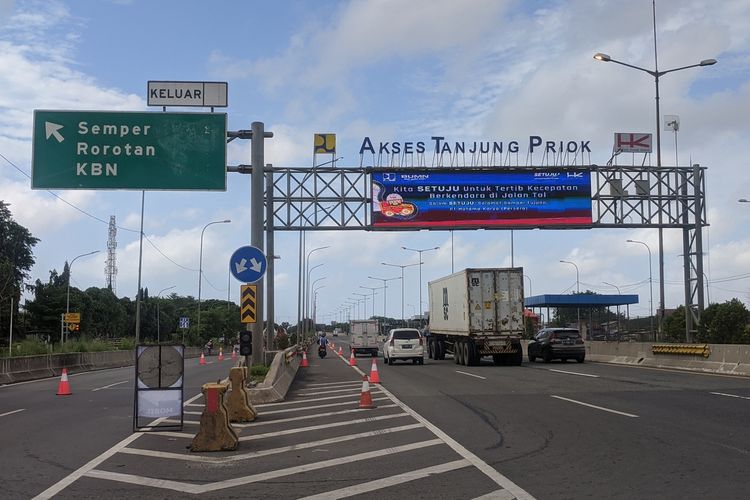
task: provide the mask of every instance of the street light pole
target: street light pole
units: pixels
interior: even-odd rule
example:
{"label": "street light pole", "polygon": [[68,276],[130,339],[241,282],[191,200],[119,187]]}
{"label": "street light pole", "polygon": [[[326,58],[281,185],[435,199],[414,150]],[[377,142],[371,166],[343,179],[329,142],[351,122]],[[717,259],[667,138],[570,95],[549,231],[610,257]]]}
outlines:
{"label": "street light pole", "polygon": [[161,343],[160,342],[160,294],[165,291],[168,290],[175,288],[177,286],[170,286],[159,291],[156,296],[157,300],[157,344]]}
{"label": "street light pole", "polygon": [[[307,268],[304,294],[303,311],[303,316],[309,315],[309,303],[310,295],[309,291],[311,290],[310,283],[310,276],[312,271],[324,265],[326,263],[319,263],[311,268]],[[306,332],[306,328],[303,327],[303,331]],[[304,316],[303,318],[303,324],[304,322]]]}
{"label": "street light pole", "polygon": [[529,296],[533,296],[532,287],[532,281],[529,275],[524,274],[523,277],[528,279],[529,281]]}
{"label": "street light pole", "polygon": [[[565,263],[570,264],[574,266],[576,271],[576,293],[580,295],[579,280],[579,271],[578,267],[574,262],[570,261],[560,260],[561,263]],[[578,328],[580,334],[581,332],[580,311],[580,307],[577,307],[577,316]]]}
{"label": "street light pole", "polygon": [[664,275],[663,220],[662,208],[661,155],[660,99],[659,88],[659,79],[666,74],[692,68],[715,65],[717,61],[713,59],[702,60],[698,63],[661,71],[658,70],[658,58],[656,40],[656,18],[654,1],[653,6],[653,17],[655,69],[651,70],[613,59],[609,55],[602,53],[597,53],[593,56],[596,60],[604,62],[611,62],[644,72],[654,77],[655,85],[655,105],[657,168],[658,223],[659,263],[659,317],[658,328],[661,333],[665,306]]}
{"label": "street light pole", "polygon": [[[618,302],[617,309],[617,325],[618,337],[620,334],[620,310],[619,308],[620,306]],[[622,295],[621,294],[620,288],[616,285],[605,281],[601,282],[612,287],[616,288],[618,295]]]}
{"label": "street light pole", "polygon": [[387,266],[397,267],[401,269],[401,318],[403,322],[405,320],[404,309],[404,268],[419,265],[421,264],[421,262],[410,264],[405,265],[401,265],[383,262],[380,264]]}
{"label": "street light pole", "polygon": [[[328,246],[317,247],[310,250],[305,257],[304,268],[307,271],[302,274],[303,282],[300,287],[302,291],[301,311],[303,311],[302,316],[306,315],[308,300],[308,296],[309,272],[309,261],[311,254],[317,251],[325,249],[330,248],[330,245],[326,245]],[[303,325],[300,325],[300,329],[304,331]],[[301,318],[302,323],[304,324],[304,318]],[[301,232],[301,235],[304,235],[304,232]],[[301,244],[304,246],[304,243]]]}
{"label": "street light pole", "polygon": [[358,301],[363,300],[363,309],[362,320],[366,319],[366,308],[367,294],[363,294],[355,292],[353,292],[353,295],[356,295],[362,297],[362,299],[354,299]]}
{"label": "street light pole", "polygon": [[374,318],[375,314],[375,290],[376,290],[382,287],[372,287],[364,286],[360,285],[359,287],[371,290],[372,294],[372,315]]}
{"label": "street light pole", "polygon": [[207,227],[214,224],[230,223],[232,221],[228,219],[227,220],[217,221],[210,222],[204,226],[201,232],[200,244],[199,259],[199,276],[198,299],[197,329],[200,338],[201,332],[201,310],[200,306],[201,302],[202,274],[202,253],[203,245],[204,233]]}
{"label": "street light pole", "polygon": [[[75,261],[79,258],[86,256],[95,254],[100,252],[100,250],[96,250],[88,253],[82,254],[77,256],[72,260],[68,266],[67,292],[66,293],[66,314],[70,313],[69,312],[70,284],[70,280],[72,272],[72,266]],[[64,338],[61,338],[61,343],[64,344]]]}
{"label": "street light pole", "polygon": [[[649,245],[642,241],[629,239],[628,238],[627,242],[640,244],[646,247],[648,251],[649,259],[649,276],[650,298],[650,329],[652,335],[656,336],[653,325],[653,296],[652,273],[652,256],[651,251]],[[655,337],[656,342],[661,339]],[[661,335],[661,330],[658,334]]]}
{"label": "street light pole", "polygon": [[[387,279],[370,276],[367,277],[370,279],[379,280],[383,282],[384,297],[383,318],[385,319],[387,315],[386,311],[387,297],[387,282],[389,281],[401,279],[400,277],[388,278]],[[374,309],[374,303],[373,305],[373,311]]]}
{"label": "street light pole", "polygon": [[437,250],[441,247],[437,247],[422,249],[417,249],[409,248],[402,246],[402,249],[410,251],[418,252],[419,256],[419,305],[420,327],[423,326],[423,312],[422,305],[423,307],[422,296],[422,263],[423,265],[422,253],[428,251]]}

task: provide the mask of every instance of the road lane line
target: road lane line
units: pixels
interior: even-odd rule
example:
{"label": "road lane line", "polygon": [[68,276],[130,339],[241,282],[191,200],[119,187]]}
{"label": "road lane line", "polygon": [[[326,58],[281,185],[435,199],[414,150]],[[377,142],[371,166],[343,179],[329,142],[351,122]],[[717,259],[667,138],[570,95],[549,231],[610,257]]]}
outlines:
{"label": "road lane line", "polygon": [[554,372],[573,375],[588,377],[595,378],[600,378],[600,376],[591,374],[587,374],[583,373],[575,372],[568,371],[555,369],[548,369],[549,371]]}
{"label": "road lane line", "polygon": [[728,397],[743,399],[750,400],[750,397],[743,396],[725,393],[713,392],[711,392],[711,394],[723,396]]}
{"label": "road lane line", "polygon": [[444,444],[440,439],[434,439],[425,441],[348,456],[291,467],[207,484],[197,485],[175,481],[161,480],[147,477],[96,470],[91,470],[86,473],[87,477],[109,480],[138,485],[144,485],[194,494],[206,493],[217,490],[231,488],[244,485],[322,469],[392,455],[398,453],[417,450],[423,448]]}
{"label": "road lane line", "polygon": [[17,410],[16,410],[0,414],[0,417],[2,417],[6,416],[20,412],[27,410],[25,409],[19,409]]}
{"label": "road lane line", "polygon": [[551,395],[552,398],[554,398],[570,402],[584,406],[608,412],[628,417],[634,418],[638,418],[640,416],[633,414],[631,414],[599,406],[559,396]]}
{"label": "road lane line", "polygon": [[468,461],[493,481],[500,487],[509,491],[518,500],[534,500],[534,497],[513,482],[494,468],[482,460],[414,410],[401,401],[381,385],[381,389],[390,399],[436,435],[441,440],[457,453]]}
{"label": "road lane line", "polygon": [[[351,392],[348,394],[338,395],[325,397],[311,398],[296,400],[273,403],[259,404],[253,406],[256,408],[264,408],[278,406],[283,406],[317,401],[321,401],[337,399],[349,398],[354,397],[359,398],[361,389],[357,389],[356,392]],[[371,389],[371,394],[378,392],[376,388]]]}
{"label": "road lane line", "polygon": [[[248,427],[255,427],[295,421],[306,420],[325,417],[342,415],[351,413],[370,412],[370,409],[363,409],[357,408],[347,410],[328,412],[311,415],[309,415],[272,420],[265,420],[258,422],[254,422],[250,424],[242,424]],[[397,407],[394,403],[389,405],[378,406],[378,409],[391,408]],[[266,415],[261,413],[261,416]]]}
{"label": "road lane line", "polygon": [[95,392],[103,389],[107,389],[117,385],[123,384],[129,382],[129,381],[125,380],[127,381],[123,381],[115,383],[105,386],[93,389],[92,388],[92,392]]}
{"label": "road lane line", "polygon": [[335,500],[350,497],[356,495],[375,491],[396,485],[425,478],[434,475],[452,471],[473,465],[468,460],[462,459],[451,462],[404,473],[394,475],[384,478],[364,483],[353,485],[343,488],[305,497],[300,500]]}
{"label": "road lane line", "polygon": [[301,391],[294,394],[294,396],[298,396],[303,397],[321,395],[329,395],[334,393],[338,393],[355,391],[359,388],[356,386],[347,386],[349,387],[333,390],[327,390],[320,392],[313,392]]}
{"label": "road lane line", "polygon": [[[275,410],[261,413],[265,415],[283,413],[295,411],[302,411],[314,409],[323,408],[346,405],[355,405],[359,402],[357,400],[353,400],[340,403],[334,403],[304,407],[284,409],[280,410]],[[383,397],[379,398],[372,398],[373,402],[376,401],[388,400],[388,397]]]}
{"label": "road lane line", "polygon": [[348,382],[336,382],[324,383],[306,384],[306,387],[321,387],[337,385],[351,384],[353,385],[357,384],[361,384],[361,381],[352,381]]}
{"label": "road lane line", "polygon": [[354,440],[399,432],[424,427],[420,422],[401,426],[335,437],[326,439],[295,444],[288,446],[252,452],[229,456],[217,457],[202,455],[188,455],[176,453],[126,447],[120,450],[120,453],[194,462],[211,463],[228,463],[256,458],[304,449],[312,448]]}
{"label": "road lane line", "polygon": [[352,425],[363,423],[372,423],[378,421],[398,418],[409,417],[409,415],[405,413],[399,413],[397,414],[392,414],[379,416],[332,423],[327,423],[318,425],[273,432],[242,437],[239,438],[239,441],[248,441],[297,433],[323,429],[329,429],[337,427]]}
{"label": "road lane line", "polygon": [[497,490],[473,499],[474,500],[514,500],[515,497],[507,490]]}
{"label": "road lane line", "polygon": [[456,370],[455,372],[461,374],[477,378],[481,379],[486,380],[486,377],[481,376],[466,372]]}

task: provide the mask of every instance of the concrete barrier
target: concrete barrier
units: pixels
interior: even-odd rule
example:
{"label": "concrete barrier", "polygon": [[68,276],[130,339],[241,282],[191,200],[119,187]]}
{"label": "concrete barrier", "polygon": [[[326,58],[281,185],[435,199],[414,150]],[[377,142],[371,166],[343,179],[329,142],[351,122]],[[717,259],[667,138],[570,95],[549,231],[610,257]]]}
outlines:
{"label": "concrete barrier", "polygon": [[271,364],[264,381],[248,391],[251,404],[261,404],[282,401],[295,377],[300,364],[303,350],[306,351],[309,349],[309,342],[302,345],[296,345],[282,351],[277,351]]}
{"label": "concrete barrier", "polygon": [[[688,349],[684,348],[687,344],[679,344],[623,342],[586,341],[586,359],[590,361],[608,363],[673,369],[744,376],[750,376],[750,345],[716,344],[700,344],[700,349],[693,347]],[[528,341],[522,341],[524,353],[527,353]],[[658,348],[654,349],[655,344]]]}

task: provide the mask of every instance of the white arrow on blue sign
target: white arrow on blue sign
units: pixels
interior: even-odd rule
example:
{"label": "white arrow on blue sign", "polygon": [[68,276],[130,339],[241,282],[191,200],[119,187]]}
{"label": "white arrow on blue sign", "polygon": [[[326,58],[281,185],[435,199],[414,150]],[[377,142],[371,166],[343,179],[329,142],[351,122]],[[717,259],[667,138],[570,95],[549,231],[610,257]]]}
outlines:
{"label": "white arrow on blue sign", "polygon": [[230,259],[230,270],[233,276],[238,280],[245,283],[253,283],[261,279],[265,273],[267,264],[266,257],[262,251],[256,247],[252,246],[243,246],[234,251]]}

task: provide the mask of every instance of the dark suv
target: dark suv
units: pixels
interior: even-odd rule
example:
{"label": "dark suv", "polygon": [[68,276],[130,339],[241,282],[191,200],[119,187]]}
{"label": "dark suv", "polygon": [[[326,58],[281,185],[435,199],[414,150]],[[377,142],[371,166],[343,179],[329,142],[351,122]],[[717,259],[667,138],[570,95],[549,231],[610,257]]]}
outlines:
{"label": "dark suv", "polygon": [[578,330],[574,328],[546,328],[539,331],[535,337],[528,343],[528,356],[529,362],[534,362],[538,356],[548,363],[553,359],[559,359],[564,362],[568,359],[575,359],[578,363],[583,363],[585,359],[585,346]]}

